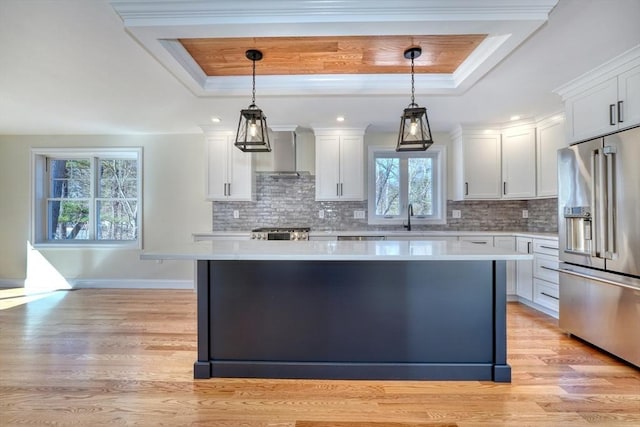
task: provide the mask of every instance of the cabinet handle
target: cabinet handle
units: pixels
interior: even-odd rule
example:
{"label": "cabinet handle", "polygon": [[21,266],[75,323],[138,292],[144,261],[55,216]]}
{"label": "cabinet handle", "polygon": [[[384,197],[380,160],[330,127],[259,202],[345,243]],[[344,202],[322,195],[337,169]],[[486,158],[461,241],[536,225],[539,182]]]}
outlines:
{"label": "cabinet handle", "polygon": [[527,242],[527,253],[530,254],[532,252],[531,249],[532,242]]}
{"label": "cabinet handle", "polygon": [[343,183],[340,183],[340,196],[343,196]]}
{"label": "cabinet handle", "polygon": [[540,294],[556,300],[559,300],[559,298],[557,297],[544,292],[540,292]]}
{"label": "cabinet handle", "polygon": [[231,183],[228,183],[228,196],[231,196],[232,192],[231,194]]}
{"label": "cabinet handle", "polygon": [[338,183],[336,183],[336,196],[340,196],[339,188],[340,184]]}
{"label": "cabinet handle", "polygon": [[506,195],[507,193],[507,185],[506,181],[504,182],[503,183],[503,195]]}
{"label": "cabinet handle", "polygon": [[469,187],[468,182],[465,182],[465,195],[469,195]]}
{"label": "cabinet handle", "polygon": [[615,119],[614,117],[615,113],[614,108],[615,110],[615,104],[610,104],[609,107],[610,121],[610,125],[614,126],[616,123],[615,124]]}
{"label": "cabinet handle", "polygon": [[488,242],[484,241],[470,241],[470,243],[475,244],[488,244]]}
{"label": "cabinet handle", "polygon": [[227,196],[228,195],[227,190],[227,183],[222,184],[224,185],[224,196]]}
{"label": "cabinet handle", "polygon": [[623,123],[623,119],[622,108],[623,101],[621,99],[619,102],[618,100],[617,107],[618,121],[619,123]]}
{"label": "cabinet handle", "polygon": [[558,248],[557,247],[553,247],[542,245],[540,245],[541,248],[553,250],[558,250]]}

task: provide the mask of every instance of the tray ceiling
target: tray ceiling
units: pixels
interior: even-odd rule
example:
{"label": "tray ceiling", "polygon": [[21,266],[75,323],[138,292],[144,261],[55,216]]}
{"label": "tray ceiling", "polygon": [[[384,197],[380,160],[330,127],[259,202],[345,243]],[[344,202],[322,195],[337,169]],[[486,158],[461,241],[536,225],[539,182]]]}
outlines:
{"label": "tray ceiling", "polygon": [[208,77],[221,76],[251,75],[252,71],[251,63],[245,56],[246,49],[258,49],[264,54],[263,58],[257,65],[257,75],[340,74],[362,74],[409,73],[410,61],[404,57],[404,50],[412,46],[421,46],[422,54],[415,61],[415,73],[452,73],[461,65],[486,37],[486,34],[466,34],[460,35],[387,36],[335,36],[313,37],[271,37],[182,39],[178,40]]}
{"label": "tray ceiling", "polygon": [[548,15],[558,0],[398,0],[394,2],[378,0],[343,0],[339,2],[320,2],[309,0],[261,1],[257,0],[204,2],[196,1],[139,1],[113,0],[112,5],[123,21],[126,31],[197,96],[246,96],[251,66],[243,53],[252,47],[262,50],[265,56],[257,67],[257,88],[260,95],[332,95],[406,94],[409,88],[406,75],[409,71],[408,61],[403,56],[404,49],[412,45],[423,47],[423,56],[416,61],[416,92],[424,94],[462,94],[547,21]]}

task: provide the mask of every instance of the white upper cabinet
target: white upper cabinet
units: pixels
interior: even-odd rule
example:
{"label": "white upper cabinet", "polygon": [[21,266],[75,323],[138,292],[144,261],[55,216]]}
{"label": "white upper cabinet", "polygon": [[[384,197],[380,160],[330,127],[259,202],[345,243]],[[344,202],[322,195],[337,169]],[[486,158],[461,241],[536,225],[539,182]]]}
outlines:
{"label": "white upper cabinet", "polygon": [[618,92],[620,107],[620,111],[618,115],[618,121],[621,128],[626,128],[640,124],[640,65],[623,73],[618,76]]}
{"label": "white upper cabinet", "polygon": [[557,197],[557,151],[567,146],[566,137],[564,126],[564,118],[559,114],[538,123],[536,131],[536,160],[537,197]]}
{"label": "white upper cabinet", "polygon": [[535,162],[536,148],[536,128],[532,125],[521,125],[505,129],[502,134],[502,198],[507,199],[527,199],[536,197],[536,166]]}
{"label": "white upper cabinet", "polygon": [[253,171],[253,154],[243,152],[233,145],[233,136],[226,133],[206,133],[207,147],[207,174],[206,199],[216,201],[250,201],[254,199],[255,191],[255,177]]}
{"label": "white upper cabinet", "polygon": [[321,201],[359,201],[364,200],[363,154],[364,130],[342,129],[314,129],[316,140],[316,200]]}
{"label": "white upper cabinet", "polygon": [[498,130],[459,129],[452,135],[454,143],[454,198],[458,200],[463,199],[501,199],[501,136]]}
{"label": "white upper cabinet", "polygon": [[554,91],[561,96],[565,102],[567,138],[571,143],[590,139],[640,124],[640,44],[619,56],[559,88]]}
{"label": "white upper cabinet", "polygon": [[580,141],[617,130],[617,123],[615,120],[615,109],[617,101],[617,78],[613,78],[589,89],[589,90],[567,100],[565,107],[569,125],[569,137],[572,142]]}

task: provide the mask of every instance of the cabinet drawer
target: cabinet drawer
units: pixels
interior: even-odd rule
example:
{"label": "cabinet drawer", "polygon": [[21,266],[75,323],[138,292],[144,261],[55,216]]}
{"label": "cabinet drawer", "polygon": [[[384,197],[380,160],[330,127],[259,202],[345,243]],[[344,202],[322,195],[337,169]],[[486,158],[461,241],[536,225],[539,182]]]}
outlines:
{"label": "cabinet drawer", "polygon": [[533,288],[533,301],[538,304],[554,311],[558,311],[559,305],[559,288],[558,284],[550,283],[534,277]]}
{"label": "cabinet drawer", "polygon": [[544,280],[555,284],[559,284],[559,275],[558,271],[559,264],[557,256],[546,255],[542,254],[535,254],[534,259],[534,266],[533,277]]}
{"label": "cabinet drawer", "polygon": [[558,241],[552,240],[547,240],[533,239],[533,251],[536,253],[540,253],[544,254],[553,255],[557,257],[559,256],[558,245]]}
{"label": "cabinet drawer", "polygon": [[489,246],[493,246],[493,236],[470,236],[466,235],[468,236],[461,236],[460,235],[459,240],[463,241],[467,241],[474,244],[479,244]]}

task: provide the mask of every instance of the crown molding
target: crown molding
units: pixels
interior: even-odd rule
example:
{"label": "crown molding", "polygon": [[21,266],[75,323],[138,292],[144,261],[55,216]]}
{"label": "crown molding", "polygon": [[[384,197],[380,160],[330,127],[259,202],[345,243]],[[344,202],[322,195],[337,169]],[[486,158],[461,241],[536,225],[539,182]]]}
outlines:
{"label": "crown molding", "polygon": [[385,0],[342,0],[338,2],[320,2],[313,0],[269,0],[267,8],[264,0],[219,0],[207,2],[201,1],[180,1],[154,0],[146,1],[112,0],[111,4],[124,21],[126,26],[144,26],[163,23],[188,22],[194,24],[254,24],[258,23],[347,22],[412,21],[436,21],[519,20],[546,20],[548,15],[559,0],[396,0],[392,2]]}

